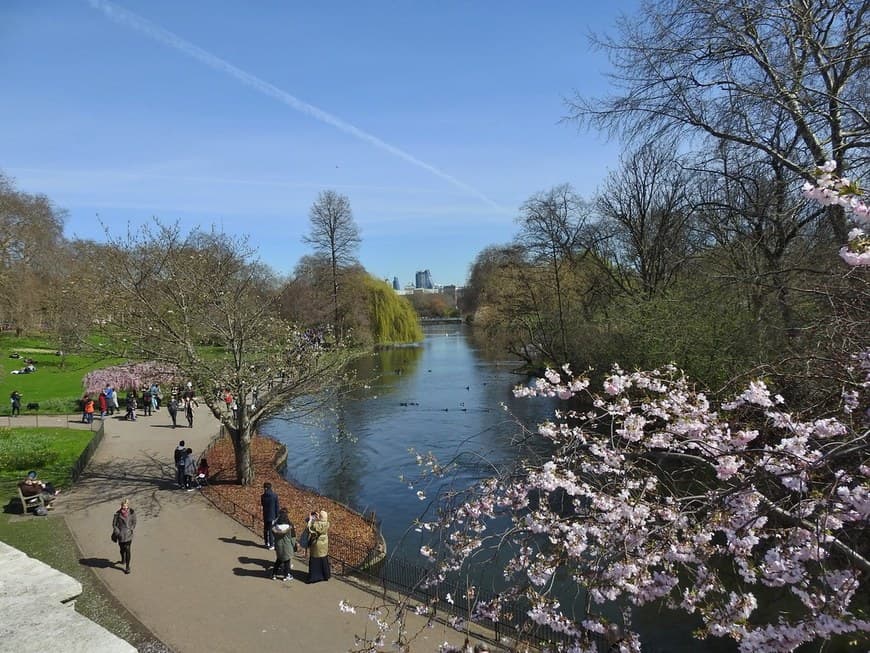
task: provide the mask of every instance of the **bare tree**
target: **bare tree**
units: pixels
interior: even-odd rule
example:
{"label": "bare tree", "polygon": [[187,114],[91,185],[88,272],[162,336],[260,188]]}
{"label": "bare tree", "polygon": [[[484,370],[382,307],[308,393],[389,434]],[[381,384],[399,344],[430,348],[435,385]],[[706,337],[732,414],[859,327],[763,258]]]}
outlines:
{"label": "bare tree", "polygon": [[[619,92],[606,99],[575,96],[569,105],[573,119],[633,136],[666,136],[673,139],[683,132],[740,144],[759,151],[786,169],[805,176],[811,164],[833,159],[841,172],[866,169],[870,129],[867,100],[870,65],[867,49],[870,42],[869,2],[865,0],[653,0],[642,4],[639,14],[619,20],[617,37],[596,38],[594,42],[609,53],[617,71],[612,76]],[[837,239],[845,240],[847,231],[842,211],[829,211],[829,219]]]}
{"label": "bare tree", "polygon": [[0,173],[0,308],[2,319],[15,327],[17,331],[26,326],[32,326],[41,320],[39,312],[42,303],[41,297],[50,293],[52,274],[59,269],[59,257],[65,213],[57,208],[45,196],[25,193],[15,188],[11,179]]}
{"label": "bare tree", "polygon": [[564,267],[572,265],[581,242],[580,236],[584,221],[582,213],[584,206],[580,197],[576,195],[570,185],[564,184],[541,193],[536,194],[524,203],[517,221],[520,225],[520,232],[516,239],[531,255],[534,261],[547,266],[554,289],[557,306],[557,319],[561,344],[559,355],[562,363],[567,361],[568,351],[566,320],[567,305],[564,285],[565,277]]}
{"label": "bare tree", "polygon": [[341,340],[342,332],[339,305],[339,278],[343,268],[356,262],[356,253],[361,242],[358,228],[354,220],[348,198],[331,190],[322,191],[309,211],[310,223],[310,233],[303,237],[303,242],[313,245],[315,251],[328,256],[331,268],[332,290],[334,321],[337,337]]}
{"label": "bare tree", "polygon": [[[170,363],[181,379],[193,381],[213,414],[219,419],[233,441],[239,483],[250,484],[254,479],[250,448],[252,434],[261,420],[291,405],[298,415],[329,399],[329,391],[339,384],[347,353],[333,344],[330,334],[300,329],[279,316],[277,307],[280,288],[269,270],[257,262],[247,244],[218,233],[193,232],[185,235],[176,227],[159,224],[135,230],[135,234],[117,238],[98,261],[106,295],[113,301],[95,302],[97,320],[104,324],[105,346],[134,359]],[[230,411],[217,391],[222,389],[230,390],[238,408]]]}
{"label": "bare tree", "polygon": [[689,176],[678,163],[673,149],[647,144],[623,157],[620,172],[610,176],[596,198],[594,204],[601,221],[598,226],[602,256],[601,260],[623,291],[633,292],[639,284],[644,295],[648,298],[670,285],[694,249],[691,229],[692,213],[687,191]]}
{"label": "bare tree", "polygon": [[695,186],[697,224],[714,255],[709,258],[709,272],[739,286],[746,298],[748,308],[756,325],[757,350],[763,359],[783,346],[782,334],[792,338],[799,333],[801,325],[794,306],[807,300],[794,298],[807,293],[793,293],[793,286],[811,275],[813,280],[806,285],[812,288],[833,261],[825,239],[818,237],[825,219],[825,210],[798,194],[799,176],[780,163],[740,146],[724,143],[714,154],[699,162]]}

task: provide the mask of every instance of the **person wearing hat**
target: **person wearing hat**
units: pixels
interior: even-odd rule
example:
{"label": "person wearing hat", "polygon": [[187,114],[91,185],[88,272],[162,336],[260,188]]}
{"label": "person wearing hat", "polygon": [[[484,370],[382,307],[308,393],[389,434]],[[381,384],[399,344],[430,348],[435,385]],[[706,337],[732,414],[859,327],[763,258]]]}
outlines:
{"label": "person wearing hat", "polygon": [[310,534],[308,546],[310,551],[308,584],[324,581],[328,581],[331,575],[328,557],[328,536],[329,524],[327,511],[321,509],[316,520],[309,524],[308,529]]}
{"label": "person wearing hat", "polygon": [[55,488],[51,483],[46,483],[37,478],[37,471],[29,471],[26,478],[18,484],[21,493],[25,498],[32,497],[42,494],[43,502],[47,505],[53,501],[58,494],[60,494],[60,490]]}

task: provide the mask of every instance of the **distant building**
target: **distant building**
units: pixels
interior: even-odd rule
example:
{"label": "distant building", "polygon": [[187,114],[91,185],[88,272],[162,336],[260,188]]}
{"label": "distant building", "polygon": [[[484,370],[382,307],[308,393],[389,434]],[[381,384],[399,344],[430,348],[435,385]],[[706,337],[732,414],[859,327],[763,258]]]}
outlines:
{"label": "distant building", "polygon": [[452,306],[456,307],[458,304],[458,290],[457,285],[446,285],[440,288],[440,293],[450,299],[452,303]]}
{"label": "distant building", "polygon": [[399,280],[397,276],[394,276],[392,283],[392,285],[393,289],[397,291],[400,290],[400,285]]}
{"label": "distant building", "polygon": [[422,271],[417,271],[415,277],[415,287],[418,289],[428,289],[430,290],[434,288],[434,285],[432,281],[430,270],[427,269]]}

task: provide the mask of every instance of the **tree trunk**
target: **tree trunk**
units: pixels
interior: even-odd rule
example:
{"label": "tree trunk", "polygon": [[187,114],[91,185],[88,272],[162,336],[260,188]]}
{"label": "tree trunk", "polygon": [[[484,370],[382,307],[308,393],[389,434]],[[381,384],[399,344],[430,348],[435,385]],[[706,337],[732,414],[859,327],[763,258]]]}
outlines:
{"label": "tree trunk", "polygon": [[254,481],[254,471],[252,463],[251,442],[252,441],[250,427],[240,429],[238,428],[230,428],[229,430],[234,449],[236,466],[237,481],[242,485],[251,485]]}

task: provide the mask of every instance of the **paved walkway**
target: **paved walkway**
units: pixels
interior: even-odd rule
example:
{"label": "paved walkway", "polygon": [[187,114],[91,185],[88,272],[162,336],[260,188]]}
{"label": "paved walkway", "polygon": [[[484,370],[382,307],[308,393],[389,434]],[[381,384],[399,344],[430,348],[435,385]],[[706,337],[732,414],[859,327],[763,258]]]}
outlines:
{"label": "paved walkway", "polygon": [[[165,409],[132,422],[107,417],[105,437],[80,481],[55,501],[55,513],[63,515],[80,548],[84,564],[91,566],[118,600],[175,653],[306,650],[313,652],[336,652],[354,650],[354,635],[372,633],[373,625],[364,610],[352,615],[338,610],[339,601],[365,606],[376,604],[376,597],[335,576],[330,582],[306,585],[304,561],[294,560],[294,581],[287,583],[268,579],[274,554],[263,547],[258,537],[212,507],[199,493],[176,490],[172,452],[181,438],[199,455],[218,431],[218,422],[202,406],[197,413],[194,428],[171,428]],[[139,519],[132,548],[132,574],[123,574],[116,545],[110,541],[111,521],[122,497],[129,497]],[[414,651],[434,651],[444,640],[459,644],[463,637],[447,627],[439,625],[420,634],[412,647]],[[422,620],[410,623],[415,631],[422,626]],[[40,418],[40,425],[50,425],[50,418]]]}

